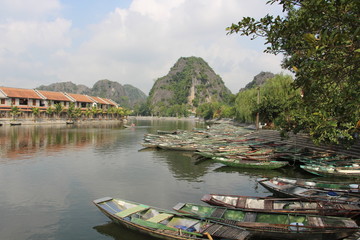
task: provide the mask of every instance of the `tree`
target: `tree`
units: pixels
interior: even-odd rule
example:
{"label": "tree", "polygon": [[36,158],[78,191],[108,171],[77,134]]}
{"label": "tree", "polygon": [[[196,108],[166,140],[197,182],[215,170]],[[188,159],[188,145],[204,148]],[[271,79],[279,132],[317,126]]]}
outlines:
{"label": "tree", "polygon": [[37,117],[38,117],[40,113],[40,109],[37,107],[32,107],[31,110],[34,117],[34,122],[35,122]]}
{"label": "tree", "polygon": [[260,121],[265,123],[269,126],[280,117],[282,118],[288,116],[289,112],[293,107],[292,102],[298,102],[301,98],[300,91],[294,90],[293,85],[293,80],[290,75],[276,74],[273,78],[266,80],[265,84],[260,87],[261,94],[260,95],[260,102],[254,112],[258,112],[260,117]]}
{"label": "tree", "polygon": [[59,119],[60,117],[60,116],[64,109],[64,106],[59,103],[56,103],[54,106],[54,111],[57,115]]}
{"label": "tree", "polygon": [[69,120],[73,120],[73,119],[75,115],[75,103],[73,102],[71,102],[66,112],[67,115]]}
{"label": "tree", "polygon": [[283,120],[284,130],[297,132],[303,130],[308,132],[315,142],[343,144],[354,142],[354,132],[357,131],[356,124],[360,118],[360,86],[359,82],[360,72],[360,0],[321,0],[317,1],[309,0],[269,0],[269,4],[279,3],[283,7],[284,17],[267,15],[259,20],[250,17],[246,17],[236,24],[232,24],[227,30],[229,34],[238,33],[243,36],[260,37],[264,37],[268,46],[264,51],[273,54],[284,54],[282,66],[295,74],[294,86],[304,92],[300,103],[292,103],[295,108],[291,112],[292,116],[287,116],[287,122]]}
{"label": "tree", "polygon": [[51,106],[49,106],[45,111],[45,113],[49,116],[47,117],[51,117],[53,114],[55,109]]}
{"label": "tree", "polygon": [[20,109],[16,106],[12,106],[10,112],[10,114],[13,118],[13,120],[16,120],[17,116],[21,114],[21,113]]}

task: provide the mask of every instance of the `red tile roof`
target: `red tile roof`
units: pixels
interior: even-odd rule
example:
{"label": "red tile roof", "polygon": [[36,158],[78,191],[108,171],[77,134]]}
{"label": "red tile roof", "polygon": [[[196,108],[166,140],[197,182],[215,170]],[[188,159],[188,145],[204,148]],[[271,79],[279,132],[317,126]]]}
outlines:
{"label": "red tile roof", "polygon": [[78,102],[82,102],[93,103],[93,102],[88,96],[80,94],[76,94],[68,93],[66,94],[68,95],[74,99]]}
{"label": "red tile roof", "polygon": [[65,94],[61,92],[46,91],[40,90],[36,90],[41,94],[45,97],[45,98],[49,100],[62,101],[70,102],[71,101]]}
{"label": "red tile roof", "polygon": [[116,106],[117,104],[113,101],[109,99],[105,98],[102,98],[107,102],[109,102],[107,103],[113,106]]}
{"label": "red tile roof", "polygon": [[25,98],[38,99],[42,99],[34,90],[30,89],[11,88],[8,87],[0,87],[0,91],[1,90],[5,93],[7,97],[12,98]]}
{"label": "red tile roof", "polygon": [[99,97],[90,96],[92,99],[98,103],[103,104],[109,105],[110,104],[101,98]]}

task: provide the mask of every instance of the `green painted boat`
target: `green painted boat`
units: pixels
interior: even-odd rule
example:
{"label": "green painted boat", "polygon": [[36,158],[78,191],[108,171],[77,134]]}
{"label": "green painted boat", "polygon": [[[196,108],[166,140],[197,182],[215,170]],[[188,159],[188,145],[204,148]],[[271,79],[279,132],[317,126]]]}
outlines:
{"label": "green painted boat", "polygon": [[274,213],[308,214],[315,215],[347,217],[355,219],[360,215],[360,205],[352,205],[344,203],[335,203],[327,201],[308,200],[299,198],[285,198],[263,197],[244,196],[220,194],[206,194],[201,199],[202,201],[212,205],[255,212]]}
{"label": "green painted boat", "polygon": [[357,194],[346,193],[338,191],[326,190],[319,189],[313,188],[309,188],[296,185],[296,182],[292,182],[284,181],[278,178],[261,178],[256,181],[265,188],[277,195],[283,197],[294,197],[306,199],[311,199],[316,200],[338,202],[343,202],[358,205],[360,201],[360,196]]}
{"label": "green painted boat", "polygon": [[130,201],[105,197],[93,201],[98,208],[102,212],[114,222],[125,227],[156,238],[168,240],[181,240],[228,239],[246,240],[250,236],[249,232],[240,227],[223,223],[207,221],[199,219],[195,216],[186,216],[182,214],[153,207]]}
{"label": "green painted boat", "polygon": [[318,165],[312,164],[314,165],[301,165],[300,167],[304,170],[315,175],[324,176],[340,177],[351,178],[360,178],[360,166],[357,164],[355,164],[347,166],[340,167],[332,165]]}
{"label": "green painted boat", "polygon": [[351,219],[347,218],[299,214],[285,213],[265,213],[239,210],[221,207],[198,205],[200,204],[184,203],[179,203],[173,208],[180,213],[195,214],[201,219],[209,219],[214,221],[223,222],[237,226],[240,226],[246,229],[255,237],[259,237],[269,239],[282,239],[323,240],[325,239],[330,240],[341,239],[349,236],[358,231],[358,225]]}
{"label": "green painted boat", "polygon": [[212,160],[219,163],[223,164],[227,166],[244,168],[248,168],[267,169],[275,169],[283,167],[289,164],[287,163],[289,162],[271,161],[264,161],[248,160],[236,159],[221,157],[213,157]]}
{"label": "green painted boat", "polygon": [[360,187],[359,183],[353,182],[348,182],[350,183],[343,182],[325,181],[317,179],[313,180],[309,179],[297,179],[281,177],[275,177],[271,180],[281,182],[286,184],[287,183],[293,184],[302,187],[312,189],[317,189],[326,191],[345,192],[343,193],[359,194],[360,192]]}

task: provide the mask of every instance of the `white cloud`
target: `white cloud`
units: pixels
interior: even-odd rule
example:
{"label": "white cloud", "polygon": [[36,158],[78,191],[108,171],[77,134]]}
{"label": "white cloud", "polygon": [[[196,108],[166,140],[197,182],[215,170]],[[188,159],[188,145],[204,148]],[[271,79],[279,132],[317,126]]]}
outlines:
{"label": "white cloud", "polygon": [[59,0],[0,0],[0,19],[38,19],[50,16],[51,15],[57,13],[61,10],[61,5]]}
{"label": "white cloud", "polygon": [[[53,20],[13,21],[0,22],[0,61],[4,61],[7,56],[12,56],[12,63],[20,62],[25,75],[17,76],[8,72],[3,79],[26,79],[26,69],[29,71],[27,75],[37,77],[35,83],[49,84],[56,81],[71,81],[78,84],[84,84],[90,87],[98,80],[105,78],[125,84],[130,84],[141,89],[147,94],[152,86],[154,79],[164,76],[180,57],[196,56],[201,57],[222,77],[226,85],[235,93],[261,71],[280,72],[280,57],[262,53],[264,47],[262,41],[251,42],[248,38],[235,35],[226,36],[225,28],[245,16],[261,17],[268,13],[282,10],[267,5],[261,0],[250,1],[226,0],[133,0],[128,9],[115,9],[96,24],[90,25],[76,34],[72,28],[72,19],[57,18]],[[40,14],[44,15],[61,8],[56,1],[52,1],[54,5],[50,6]],[[35,63],[26,59],[29,54],[36,59]],[[0,85],[9,85],[3,84],[0,80]],[[38,52],[39,56],[34,57]]]}

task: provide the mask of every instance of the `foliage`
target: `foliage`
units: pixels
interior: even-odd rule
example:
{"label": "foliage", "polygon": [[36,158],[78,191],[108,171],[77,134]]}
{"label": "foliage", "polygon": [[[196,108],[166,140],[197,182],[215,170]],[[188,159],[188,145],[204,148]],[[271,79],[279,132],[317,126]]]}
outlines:
{"label": "foliage", "polygon": [[12,106],[10,112],[10,113],[13,117],[13,121],[14,120],[18,117],[17,116],[21,114],[21,113],[20,109],[16,106]]}
{"label": "foliage", "polygon": [[58,103],[57,102],[54,106],[54,111],[58,116],[59,118],[60,116],[60,115],[64,110],[64,106],[62,104]]}
{"label": "foliage", "polygon": [[259,20],[249,17],[245,17],[237,24],[233,24],[227,29],[229,34],[238,33],[243,36],[264,37],[268,46],[264,52],[275,54],[284,53],[283,67],[295,73],[294,87],[302,90],[303,96],[299,103],[293,103],[297,108],[290,111],[291,115],[283,118],[289,121],[281,121],[285,130],[296,132],[302,130],[308,131],[315,141],[319,143],[340,143],[344,144],[354,141],[353,134],[356,129],[356,124],[360,118],[360,86],[359,82],[360,70],[360,27],[359,23],[360,15],[360,0],[316,0],[270,0],[270,4],[278,3],[282,5],[285,17],[267,15]]}
{"label": "foliage", "polygon": [[145,116],[149,116],[151,115],[150,111],[149,104],[148,102],[141,102],[143,103],[136,104],[134,108],[133,114],[136,115]]}
{"label": "foliage", "polygon": [[265,82],[265,83],[260,89],[260,102],[257,106],[253,113],[259,112],[260,121],[269,124],[273,123],[276,119],[282,115],[286,116],[293,107],[293,101],[299,101],[301,97],[299,91],[294,90],[293,85],[293,80],[291,76],[287,75],[277,74],[272,78]]}
{"label": "foliage", "polygon": [[69,119],[73,119],[75,115],[75,103],[73,102],[71,102],[67,110],[67,112],[66,112]]}
{"label": "foliage", "polygon": [[34,122],[36,119],[40,114],[40,109],[37,107],[32,107],[31,110],[34,117]]}
{"label": "foliage", "polygon": [[232,106],[223,103],[217,102],[212,102],[210,103],[205,103],[200,105],[196,110],[196,116],[204,118],[206,120],[218,118],[231,118],[234,116],[235,112],[235,108]]}
{"label": "foliage", "polygon": [[55,107],[49,106],[45,111],[45,113],[49,115],[50,116],[53,114],[55,109],[53,108]]}
{"label": "foliage", "polygon": [[254,89],[248,89],[244,91],[239,92],[237,95],[235,102],[235,117],[237,121],[245,123],[253,123],[255,120],[255,115],[254,113],[257,105],[257,92],[256,88],[252,88]]}

